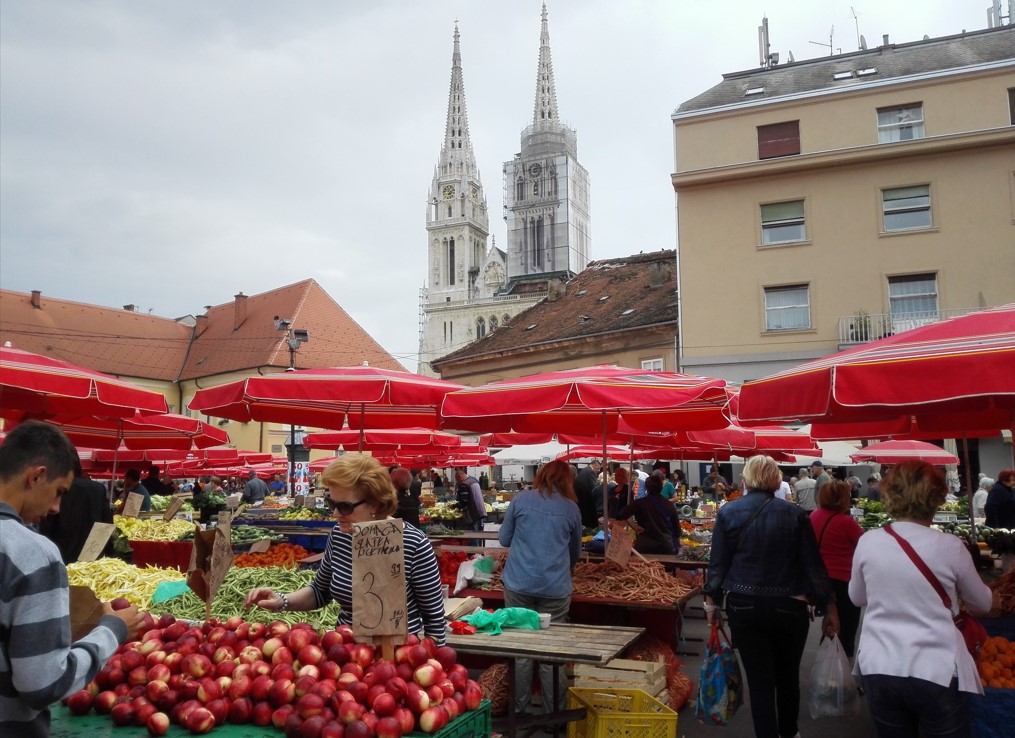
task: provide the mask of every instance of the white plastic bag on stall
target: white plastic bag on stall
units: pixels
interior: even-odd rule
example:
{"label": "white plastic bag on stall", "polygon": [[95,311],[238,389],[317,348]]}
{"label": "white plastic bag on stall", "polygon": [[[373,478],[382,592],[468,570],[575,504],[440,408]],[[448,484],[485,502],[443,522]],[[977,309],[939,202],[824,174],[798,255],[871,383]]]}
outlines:
{"label": "white plastic bag on stall", "polygon": [[858,715],[860,707],[859,698],[851,671],[851,666],[837,635],[829,639],[822,637],[810,675],[808,700],[809,710],[812,720],[827,717],[846,717]]}

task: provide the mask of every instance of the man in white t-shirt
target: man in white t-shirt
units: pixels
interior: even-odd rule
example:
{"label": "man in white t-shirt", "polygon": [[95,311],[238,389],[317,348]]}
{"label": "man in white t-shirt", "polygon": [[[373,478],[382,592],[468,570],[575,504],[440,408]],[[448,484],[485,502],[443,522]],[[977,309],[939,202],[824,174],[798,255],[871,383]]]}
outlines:
{"label": "man in white t-shirt", "polygon": [[816,509],[816,483],[814,479],[810,478],[810,473],[808,469],[800,469],[798,475],[799,478],[794,487],[794,495],[797,503],[802,508],[810,512]]}

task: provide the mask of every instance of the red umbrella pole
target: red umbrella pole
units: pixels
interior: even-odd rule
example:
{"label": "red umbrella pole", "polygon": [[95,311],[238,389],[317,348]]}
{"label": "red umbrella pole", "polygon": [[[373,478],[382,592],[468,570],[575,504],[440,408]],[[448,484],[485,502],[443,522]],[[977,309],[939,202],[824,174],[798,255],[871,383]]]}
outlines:
{"label": "red umbrella pole", "polygon": [[609,511],[607,461],[606,462],[607,450],[607,424],[606,411],[602,410],[602,438],[603,448],[602,463],[601,467],[603,479],[603,501],[604,519],[607,523],[604,527],[604,554],[610,544],[608,532]]}

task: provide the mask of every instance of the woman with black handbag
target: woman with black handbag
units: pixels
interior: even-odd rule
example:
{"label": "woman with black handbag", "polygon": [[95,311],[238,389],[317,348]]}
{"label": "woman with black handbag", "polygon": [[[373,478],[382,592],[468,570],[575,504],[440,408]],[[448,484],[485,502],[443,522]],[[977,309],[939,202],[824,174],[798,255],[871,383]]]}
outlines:
{"label": "woman with black handbag", "polygon": [[975,616],[987,613],[992,607],[992,591],[983,584],[961,539],[929,527],[948,490],[943,472],[926,462],[910,461],[896,465],[881,484],[882,501],[895,523],[862,535],[855,551],[848,594],[854,603],[866,609],[856,657],[856,671],[861,674],[870,712],[880,737],[929,735],[952,738],[962,738],[973,735],[967,693],[983,693],[976,665],[962,634],[953,621],[960,603]]}
{"label": "woman with black handbag", "polygon": [[825,611],[824,632],[829,636],[838,633],[839,625],[833,590],[818,548],[807,512],[797,505],[774,497],[783,476],[771,456],[754,456],[746,462],[743,473],[747,494],[721,507],[714,526],[709,567],[704,588],[706,616],[710,624],[720,616],[719,605],[725,593],[725,606],[734,646],[738,649],[748,684],[754,730],[757,738],[789,738],[797,735],[800,700],[799,670],[810,624],[809,600]]}

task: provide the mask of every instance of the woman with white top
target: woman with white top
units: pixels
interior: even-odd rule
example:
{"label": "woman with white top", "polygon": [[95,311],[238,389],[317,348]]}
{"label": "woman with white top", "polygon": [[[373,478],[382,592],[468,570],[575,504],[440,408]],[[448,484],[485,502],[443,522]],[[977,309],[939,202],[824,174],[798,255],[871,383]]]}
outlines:
{"label": "woman with white top", "polygon": [[986,515],[985,510],[985,506],[988,496],[989,490],[994,486],[995,482],[992,478],[986,477],[982,477],[979,481],[979,485],[977,491],[973,494],[972,501],[972,516],[976,525],[980,525],[984,524]]}
{"label": "woman with white top", "polygon": [[955,738],[973,735],[967,693],[983,693],[976,666],[952,618],[961,604],[974,615],[986,614],[992,607],[992,592],[980,579],[967,549],[959,538],[930,528],[932,518],[948,492],[944,476],[937,468],[924,462],[910,461],[895,466],[881,484],[882,502],[895,521],[890,530],[910,545],[936,577],[954,604],[950,610],[901,544],[887,529],[871,530],[860,538],[854,556],[848,595],[855,604],[866,609],[856,659],[856,672],[860,674],[879,738],[922,735]]}

